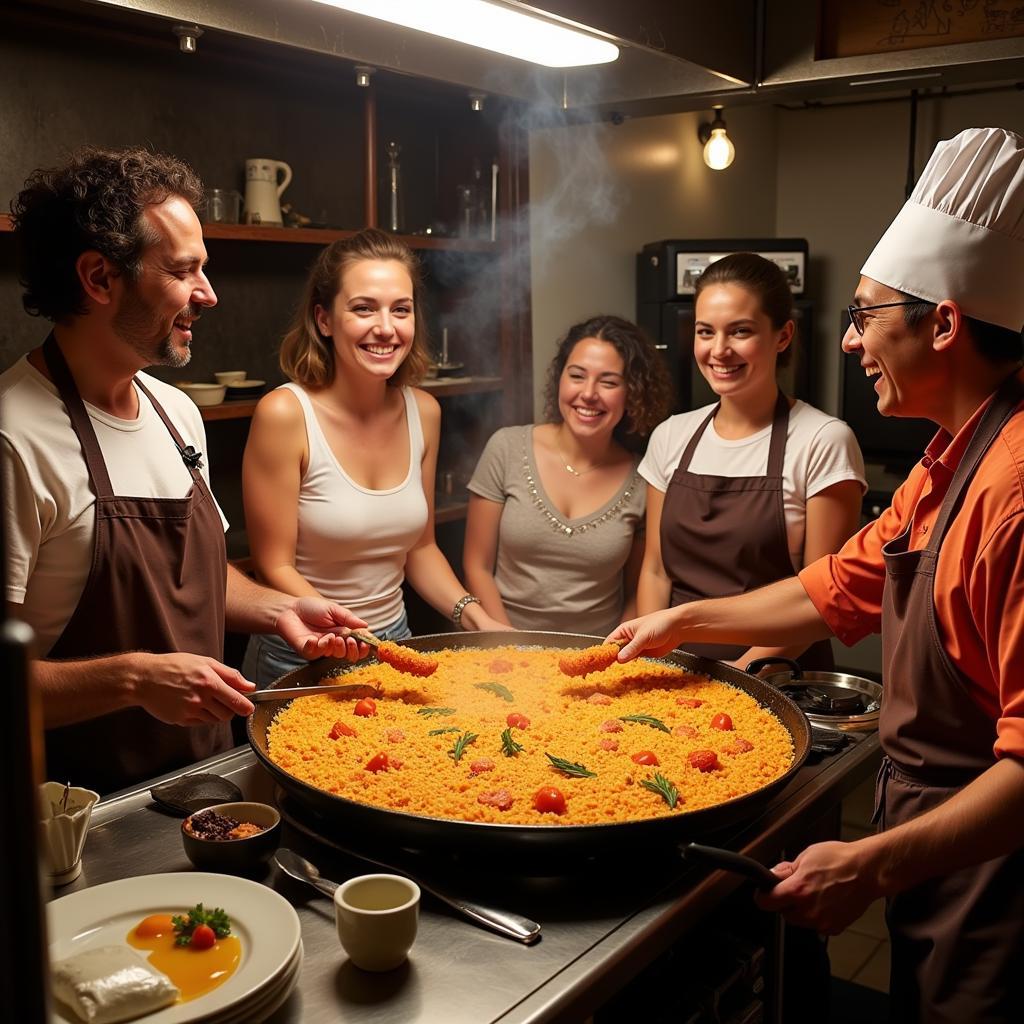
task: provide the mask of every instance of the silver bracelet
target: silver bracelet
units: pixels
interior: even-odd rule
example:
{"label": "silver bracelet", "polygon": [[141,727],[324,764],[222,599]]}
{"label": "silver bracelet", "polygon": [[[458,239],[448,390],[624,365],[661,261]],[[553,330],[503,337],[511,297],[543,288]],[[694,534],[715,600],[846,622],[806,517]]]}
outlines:
{"label": "silver bracelet", "polygon": [[464,610],[470,603],[481,603],[480,599],[472,595],[467,593],[455,603],[451,616],[453,623],[457,626],[461,628],[461,621]]}

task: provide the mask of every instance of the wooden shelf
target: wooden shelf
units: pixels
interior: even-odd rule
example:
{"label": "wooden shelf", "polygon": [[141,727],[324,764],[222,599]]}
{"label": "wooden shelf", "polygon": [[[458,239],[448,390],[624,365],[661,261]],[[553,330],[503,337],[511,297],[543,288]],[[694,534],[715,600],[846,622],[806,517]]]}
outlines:
{"label": "wooden shelf", "polygon": [[199,407],[203,421],[210,421],[249,418],[253,415],[257,401],[249,399],[226,401],[218,405]]}
{"label": "wooden shelf", "polygon": [[459,521],[465,519],[468,509],[468,502],[455,502],[451,503],[439,504],[435,506],[435,524],[441,524]]}
{"label": "wooden shelf", "polygon": [[[209,223],[203,225],[203,236],[208,239],[316,245],[327,245],[334,241],[349,238],[356,234],[356,230],[300,228],[291,228],[237,224]],[[476,252],[498,252],[498,245],[488,240],[455,238],[419,235],[395,235],[413,250],[442,250]],[[10,214],[0,214],[0,232],[13,232]]]}

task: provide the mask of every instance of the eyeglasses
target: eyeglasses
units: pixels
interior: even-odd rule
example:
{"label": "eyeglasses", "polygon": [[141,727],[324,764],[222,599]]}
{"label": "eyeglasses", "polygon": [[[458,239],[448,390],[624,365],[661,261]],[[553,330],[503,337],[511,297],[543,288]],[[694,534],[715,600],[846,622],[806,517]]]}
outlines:
{"label": "eyeglasses", "polygon": [[873,310],[914,305],[919,304],[921,300],[911,300],[905,301],[865,306],[849,305],[847,308],[850,319],[858,335],[862,336],[865,330],[864,313]]}

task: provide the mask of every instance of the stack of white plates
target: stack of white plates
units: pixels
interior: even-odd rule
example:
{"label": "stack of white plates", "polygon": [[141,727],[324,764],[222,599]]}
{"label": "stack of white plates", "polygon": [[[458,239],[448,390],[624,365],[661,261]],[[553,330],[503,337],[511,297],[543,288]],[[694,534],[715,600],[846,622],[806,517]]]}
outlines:
{"label": "stack of white plates", "polygon": [[[197,1024],[215,1021],[219,1024],[255,1024],[266,1019],[285,1003],[297,983],[303,958],[299,919],[291,905],[274,890],[246,879],[213,873],[185,872],[139,876],[84,889],[49,903],[48,914],[51,962],[100,946],[126,943],[127,934],[144,918],[153,914],[179,914],[202,902],[207,909],[224,907],[241,944],[241,961],[233,974],[219,987],[188,1002],[178,1003],[142,1018],[148,1024]],[[71,1010],[56,1003],[53,1022],[77,1021]]]}

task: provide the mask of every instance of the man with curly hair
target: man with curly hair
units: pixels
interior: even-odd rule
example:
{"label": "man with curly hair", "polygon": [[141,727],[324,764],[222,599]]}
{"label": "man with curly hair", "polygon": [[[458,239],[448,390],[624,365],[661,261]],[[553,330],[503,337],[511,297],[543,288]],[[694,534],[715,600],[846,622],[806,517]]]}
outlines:
{"label": "man with curly hair", "polygon": [[10,564],[5,593],[13,614],[34,627],[39,658],[34,667],[45,713],[48,776],[110,792],[229,748],[231,716],[251,714],[250,682],[222,662],[224,630],[276,632],[305,655],[364,656],[367,650],[347,633],[363,623],[346,609],[318,598],[296,598],[259,587],[225,561],[224,518],[210,490],[202,418],[185,393],[141,371],[148,366],[186,366],[197,322],[218,301],[204,270],[207,256],[196,208],[202,197],[201,181],[181,160],[140,149],[114,151],[86,148],[59,167],[34,173],[12,204],[25,311],[54,323],[45,342],[0,375],[0,440],[4,462],[4,510]]}

